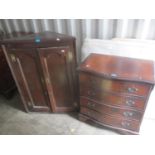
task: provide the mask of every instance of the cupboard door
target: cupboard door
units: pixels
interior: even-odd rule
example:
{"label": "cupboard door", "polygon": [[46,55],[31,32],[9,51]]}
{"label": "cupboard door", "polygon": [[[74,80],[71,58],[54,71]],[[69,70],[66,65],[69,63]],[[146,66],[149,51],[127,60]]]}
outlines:
{"label": "cupboard door", "polygon": [[13,97],[12,96],[12,94],[16,87],[11,73],[8,65],[4,54],[2,49],[0,46],[0,93],[1,93],[7,98]]}
{"label": "cupboard door", "polygon": [[47,48],[39,48],[39,53],[43,69],[45,81],[47,88],[49,96],[52,109],[53,112],[59,112],[72,111],[75,109],[74,96],[74,92],[72,75],[71,68],[69,61],[71,60],[70,58],[70,54],[71,54],[68,47],[51,47]]}
{"label": "cupboard door", "polygon": [[10,49],[9,52],[9,56],[15,77],[16,77],[16,81],[18,84],[20,91],[22,94],[21,95],[24,101],[27,106],[29,111],[49,111],[49,107],[47,103],[48,102],[46,98],[45,97],[45,91],[43,90],[42,79],[39,68],[39,64],[37,58],[37,54],[35,50],[36,49]]}

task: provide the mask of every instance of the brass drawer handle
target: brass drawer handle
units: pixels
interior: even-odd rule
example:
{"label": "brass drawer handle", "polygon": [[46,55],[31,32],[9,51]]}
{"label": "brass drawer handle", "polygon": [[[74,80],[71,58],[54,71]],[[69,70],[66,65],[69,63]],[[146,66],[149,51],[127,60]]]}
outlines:
{"label": "brass drawer handle", "polygon": [[138,91],[138,89],[136,88],[132,88],[130,87],[127,89],[129,93],[133,93]]}
{"label": "brass drawer handle", "polygon": [[121,122],[121,125],[124,127],[129,127],[130,125],[130,123],[128,122]]}
{"label": "brass drawer handle", "polygon": [[128,112],[123,112],[123,114],[125,117],[129,117],[133,116],[133,113],[131,112],[126,111]]}
{"label": "brass drawer handle", "polygon": [[87,105],[89,107],[93,107],[94,109],[95,105],[96,104],[88,102]]}
{"label": "brass drawer handle", "polygon": [[10,54],[10,55],[12,62],[16,62],[16,58],[14,54]]}
{"label": "brass drawer handle", "polygon": [[131,106],[135,104],[135,101],[131,100],[127,100],[126,103],[127,105]]}

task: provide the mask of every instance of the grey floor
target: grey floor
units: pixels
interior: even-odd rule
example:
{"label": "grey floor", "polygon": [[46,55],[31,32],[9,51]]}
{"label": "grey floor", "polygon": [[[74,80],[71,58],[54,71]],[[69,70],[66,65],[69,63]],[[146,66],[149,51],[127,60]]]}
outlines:
{"label": "grey floor", "polygon": [[19,96],[16,92],[14,96],[11,100],[7,100],[2,96],[0,96],[0,134],[7,135],[13,134],[18,135],[16,134],[23,135],[32,135],[30,134],[36,135],[41,134],[62,135],[72,135],[70,134],[79,135],[100,135],[98,134],[105,135],[117,135],[119,134],[115,132],[102,127],[91,124],[86,123],[79,121],[77,117],[77,113],[61,114],[36,113],[28,113],[24,112],[23,108],[21,105],[21,101]]}

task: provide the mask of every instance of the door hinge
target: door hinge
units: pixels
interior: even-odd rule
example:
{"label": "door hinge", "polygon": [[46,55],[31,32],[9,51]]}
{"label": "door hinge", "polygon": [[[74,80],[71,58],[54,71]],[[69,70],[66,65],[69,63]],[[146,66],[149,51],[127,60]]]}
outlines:
{"label": "door hinge", "polygon": [[46,80],[47,84],[50,84],[50,80],[47,76]]}
{"label": "door hinge", "polygon": [[11,60],[12,62],[16,62],[16,58],[14,54],[10,54]]}
{"label": "door hinge", "polygon": [[41,82],[44,83],[44,80],[42,76],[41,78]]}

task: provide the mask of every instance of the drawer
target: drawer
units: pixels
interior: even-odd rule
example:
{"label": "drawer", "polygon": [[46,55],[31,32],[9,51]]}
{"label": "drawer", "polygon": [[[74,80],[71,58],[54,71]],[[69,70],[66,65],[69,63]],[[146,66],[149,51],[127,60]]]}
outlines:
{"label": "drawer", "polygon": [[149,94],[150,90],[153,87],[149,84],[144,83],[140,83],[125,81],[117,80],[105,79],[101,77],[98,77],[84,73],[80,73],[80,83],[81,87],[86,87],[90,88],[90,87],[96,90],[100,90],[108,92],[113,92],[127,94],[143,96],[147,96]]}
{"label": "drawer", "polygon": [[107,116],[109,115],[99,113],[93,110],[87,109],[89,108],[81,107],[80,112],[85,115],[93,119],[94,120],[95,120],[106,125],[112,126],[112,127],[116,128],[120,128],[134,131],[138,132],[139,131],[140,125],[138,121],[124,119],[120,119],[115,117]]}
{"label": "drawer", "polygon": [[80,89],[80,96],[82,96],[87,97],[96,101],[102,104],[106,104],[114,106],[127,108],[141,110],[142,112],[145,108],[146,100],[147,99],[143,97],[129,96],[125,96],[120,94],[118,95],[111,93],[104,92],[100,91],[96,91],[91,88],[91,89],[86,88],[84,89]]}
{"label": "drawer", "polygon": [[142,119],[143,113],[142,113],[138,111],[127,109],[122,109],[121,107],[121,109],[117,107],[113,107],[105,105],[95,102],[94,101],[87,98],[81,97],[80,98],[80,105],[84,107],[86,107],[90,109],[94,110],[101,113],[106,114],[117,117],[131,119],[139,120],[140,121]]}

